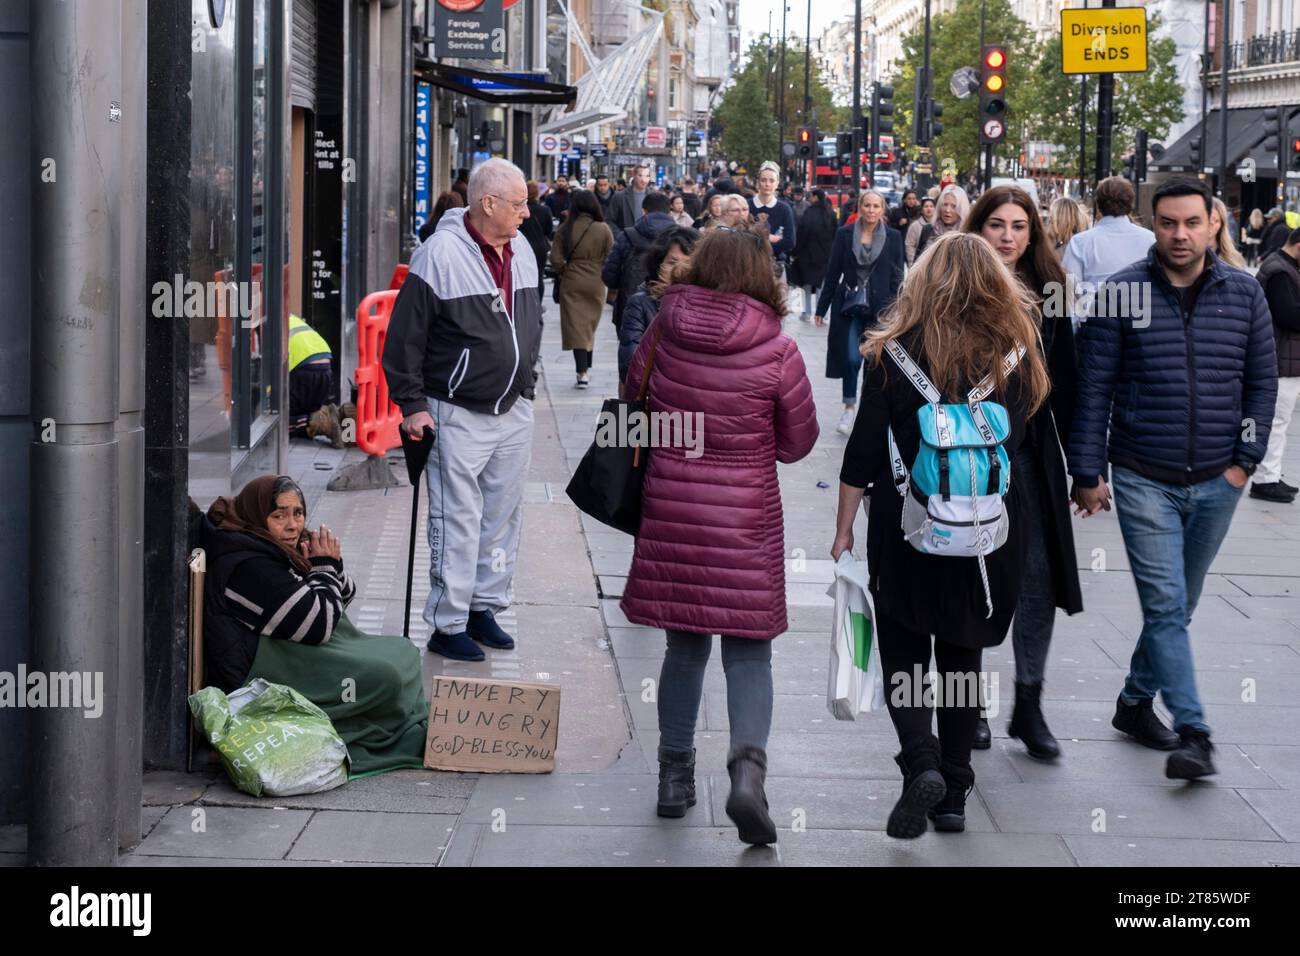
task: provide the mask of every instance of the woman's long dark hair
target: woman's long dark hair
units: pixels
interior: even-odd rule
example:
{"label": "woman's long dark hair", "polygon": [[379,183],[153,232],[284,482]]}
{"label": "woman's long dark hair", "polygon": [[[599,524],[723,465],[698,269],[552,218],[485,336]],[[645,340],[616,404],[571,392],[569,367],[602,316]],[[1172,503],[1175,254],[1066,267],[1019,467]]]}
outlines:
{"label": "woman's long dark hair", "polygon": [[991,188],[981,195],[966,218],[963,231],[980,235],[984,225],[995,210],[1006,204],[1018,205],[1026,214],[1029,225],[1029,242],[1016,267],[1016,272],[1028,289],[1040,300],[1048,295],[1047,284],[1056,283],[1056,288],[1064,288],[1066,276],[1048,238],[1037,209],[1031,197],[1023,190],[1014,186],[1004,185]]}
{"label": "woman's long dark hair", "polygon": [[594,222],[605,222],[600,202],[593,192],[585,190],[575,190],[570,193],[571,200],[568,215],[560,230],[566,258],[573,253],[572,238],[573,224],[580,215],[589,215]]}

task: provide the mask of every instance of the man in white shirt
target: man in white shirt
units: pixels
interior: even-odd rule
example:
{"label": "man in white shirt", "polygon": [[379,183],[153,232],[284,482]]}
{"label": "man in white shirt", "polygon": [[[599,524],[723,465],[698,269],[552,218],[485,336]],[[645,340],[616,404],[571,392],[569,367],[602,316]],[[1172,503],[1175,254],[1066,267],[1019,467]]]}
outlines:
{"label": "man in white shirt", "polygon": [[1076,328],[1090,316],[1097,286],[1123,267],[1144,259],[1156,238],[1150,230],[1134,223],[1129,218],[1135,206],[1136,196],[1133,185],[1124,177],[1112,176],[1099,183],[1094,198],[1095,225],[1091,228],[1074,236],[1067,246],[1061,262],[1077,297],[1072,317]]}

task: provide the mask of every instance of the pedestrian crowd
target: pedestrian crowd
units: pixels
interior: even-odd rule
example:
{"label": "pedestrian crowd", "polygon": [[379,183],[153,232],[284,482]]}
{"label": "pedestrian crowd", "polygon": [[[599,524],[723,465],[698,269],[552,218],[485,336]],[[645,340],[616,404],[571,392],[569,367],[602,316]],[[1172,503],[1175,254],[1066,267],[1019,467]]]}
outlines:
{"label": "pedestrian crowd", "polygon": [[[1196,687],[1188,626],[1243,491],[1271,503],[1292,503],[1297,489],[1281,480],[1286,434],[1300,391],[1300,231],[1252,214],[1243,235],[1259,275],[1244,270],[1228,212],[1199,180],[1172,177],[1153,190],[1148,228],[1134,221],[1136,194],[1127,179],[1103,179],[1088,210],[1069,197],[1053,201],[1047,214],[1017,185],[988,188],[975,201],[955,182],[931,196],[907,190],[896,208],[871,187],[838,205],[821,189],[780,188],[780,166],[764,162],[753,182],[724,173],[702,191],[692,182],[656,189],[645,166],[614,186],[604,175],[580,188],[561,175],[544,194],[507,160],[488,160],[437,201],[436,225],[416,248],[392,313],[383,354],[384,374],[410,437],[436,436],[426,471],[430,586],[424,612],[430,652],[469,662],[516,643],[495,618],[509,606],[530,454],[546,274],[552,275],[564,349],[574,352],[575,388],[590,388],[593,365],[617,362],[621,399],[640,398],[647,412],[697,417],[706,424],[702,453],[656,445],[644,466],[633,558],[620,607],[630,622],[666,632],[658,692],[660,816],[681,817],[696,803],[695,730],[713,636],[719,634],[730,724],[728,815],[747,844],[776,842],[765,791],[773,700],[771,641],[788,629],[779,466],[809,456],[820,436],[807,367],[784,322],[790,314],[827,331],[825,376],[841,381],[843,446],[832,559],[853,553],[855,521],[864,508],[874,628],[886,688],[934,666],[938,686],[959,686],[981,672],[983,650],[1012,639],[1016,681],[1009,731],[1038,760],[1061,759],[1043,704],[1056,611],[1084,612],[1070,510],[1085,518],[1115,507],[1144,618],[1111,723],[1140,745],[1168,752],[1166,776],[1187,781],[1215,773],[1211,730]],[[333,645],[337,667],[354,667],[358,655],[389,675],[390,693],[372,701],[383,733],[366,743],[375,765],[409,766],[418,661],[395,646],[357,642],[342,610],[354,591],[331,533],[305,531],[301,493],[289,478],[269,477],[193,519],[218,546],[206,604],[219,636],[209,647],[224,685],[312,666]],[[964,806],[975,781],[970,752],[991,746],[980,695],[941,701],[891,693],[885,699],[898,740],[902,787],[886,828],[896,838],[964,829]],[[594,339],[609,304],[618,333],[617,356],[596,355]],[[1170,727],[1152,707],[1158,692],[1173,720]]]}

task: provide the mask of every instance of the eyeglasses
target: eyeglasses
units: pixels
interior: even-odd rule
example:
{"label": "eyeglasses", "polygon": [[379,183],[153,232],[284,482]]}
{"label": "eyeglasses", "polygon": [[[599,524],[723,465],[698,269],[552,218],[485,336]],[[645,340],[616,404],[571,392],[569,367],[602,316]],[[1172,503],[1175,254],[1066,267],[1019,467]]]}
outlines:
{"label": "eyeglasses", "polygon": [[510,204],[516,211],[521,211],[525,209],[528,201],[527,198],[516,201],[494,194],[486,194],[489,196]]}

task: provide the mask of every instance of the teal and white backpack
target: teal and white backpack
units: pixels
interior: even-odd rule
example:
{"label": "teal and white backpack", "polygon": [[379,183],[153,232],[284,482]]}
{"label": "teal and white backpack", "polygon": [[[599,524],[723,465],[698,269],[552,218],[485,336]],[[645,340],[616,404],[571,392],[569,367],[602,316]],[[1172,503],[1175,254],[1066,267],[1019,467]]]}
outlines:
{"label": "teal and white backpack", "polygon": [[[965,404],[945,404],[939,391],[896,340],[886,345],[886,352],[928,402],[916,410],[921,438],[917,455],[909,471],[904,463],[890,428],[888,438],[895,487],[903,497],[902,526],[904,537],[915,549],[927,554],[978,559],[990,618],[993,610],[984,557],[1004,545],[1010,530],[1004,499],[1010,487],[1010,459],[1003,445],[1010,433],[1009,413],[1001,403],[983,401],[996,387],[992,374],[971,390]],[[1004,358],[1004,372],[1009,375],[1026,351],[1022,346]]]}

